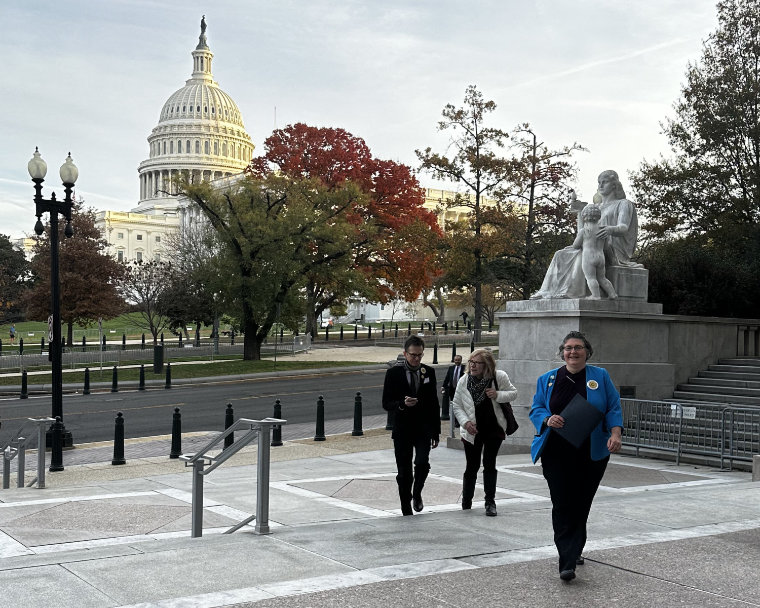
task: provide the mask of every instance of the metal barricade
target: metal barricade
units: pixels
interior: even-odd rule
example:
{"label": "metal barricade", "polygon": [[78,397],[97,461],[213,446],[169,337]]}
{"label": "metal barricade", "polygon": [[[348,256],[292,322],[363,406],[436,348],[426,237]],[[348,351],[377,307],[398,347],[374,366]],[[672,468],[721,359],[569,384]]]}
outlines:
{"label": "metal barricade", "polygon": [[623,443],[628,446],[635,447],[637,457],[641,448],[654,449],[660,451],[671,452],[676,455],[676,464],[679,464],[681,449],[681,434],[683,418],[683,409],[680,404],[667,402],[632,399],[622,399],[621,403],[623,415]]}
{"label": "metal barricade", "polygon": [[753,455],[760,453],[760,408],[708,402],[676,402],[621,399],[624,423],[623,441],[626,446],[635,448],[637,457],[641,449],[674,453],[678,465],[682,454],[718,460],[724,469],[727,461],[729,470],[735,461],[752,463]]}

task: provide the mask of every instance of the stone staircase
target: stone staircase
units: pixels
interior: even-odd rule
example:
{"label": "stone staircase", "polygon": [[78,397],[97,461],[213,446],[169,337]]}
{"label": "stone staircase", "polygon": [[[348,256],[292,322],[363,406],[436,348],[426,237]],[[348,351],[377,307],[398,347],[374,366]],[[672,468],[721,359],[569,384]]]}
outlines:
{"label": "stone staircase", "polygon": [[678,385],[674,393],[673,399],[681,403],[696,402],[705,402],[733,404],[744,406],[760,406],[760,358],[754,357],[738,357],[719,360],[717,364],[710,365],[707,370],[700,371],[696,377],[689,378],[688,382]]}

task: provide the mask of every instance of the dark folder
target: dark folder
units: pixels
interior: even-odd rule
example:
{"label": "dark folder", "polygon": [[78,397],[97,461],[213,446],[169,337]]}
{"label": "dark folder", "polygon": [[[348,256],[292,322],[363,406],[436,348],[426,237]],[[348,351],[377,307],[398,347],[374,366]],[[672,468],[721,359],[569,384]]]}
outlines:
{"label": "dark folder", "polygon": [[579,394],[576,394],[560,414],[565,421],[563,428],[554,428],[554,431],[564,438],[575,447],[579,448],[582,444],[590,435],[593,430],[599,423],[603,417],[603,413],[595,407]]}

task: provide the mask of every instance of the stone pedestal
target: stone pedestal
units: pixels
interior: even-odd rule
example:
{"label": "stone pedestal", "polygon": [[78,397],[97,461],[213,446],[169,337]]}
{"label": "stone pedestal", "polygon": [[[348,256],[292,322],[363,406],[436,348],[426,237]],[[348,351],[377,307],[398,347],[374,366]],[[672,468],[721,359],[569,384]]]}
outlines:
{"label": "stone pedestal", "polygon": [[[639,300],[619,300],[555,299],[508,302],[504,313],[499,313],[499,352],[498,367],[508,373],[512,382],[518,388],[518,398],[512,405],[521,428],[506,442],[527,449],[533,437],[535,430],[528,417],[528,411],[535,391],[537,378],[545,372],[562,365],[558,350],[564,335],[574,330],[583,332],[593,345],[594,353],[589,362],[606,368],[621,393],[643,399],[657,399],[673,395],[675,368],[669,358],[670,347],[669,327],[662,314],[662,305]],[[618,276],[633,277],[634,282],[637,274],[625,272]]]}

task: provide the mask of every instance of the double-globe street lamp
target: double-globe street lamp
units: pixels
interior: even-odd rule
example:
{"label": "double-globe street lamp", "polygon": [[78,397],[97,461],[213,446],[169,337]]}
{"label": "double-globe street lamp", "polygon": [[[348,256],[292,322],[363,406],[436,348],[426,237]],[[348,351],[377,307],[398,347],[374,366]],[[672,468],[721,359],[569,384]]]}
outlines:
{"label": "double-globe street lamp", "polygon": [[28,170],[34,184],[37,221],[34,230],[37,235],[43,235],[44,227],[41,219],[42,213],[50,212],[51,290],[52,328],[52,338],[49,342],[52,366],[52,418],[61,420],[53,425],[51,436],[51,463],[49,468],[50,472],[63,470],[62,450],[65,443],[69,447],[72,443],[71,435],[64,430],[63,423],[62,352],[59,265],[59,246],[58,215],[62,215],[66,220],[64,233],[67,238],[73,236],[73,228],[71,224],[71,215],[73,203],[72,190],[78,176],[78,171],[69,153],[59,172],[64,187],[65,199],[58,201],[54,192],[48,200],[42,197],[42,186],[47,170],[47,165],[36,148],[33,157],[28,164]]}

